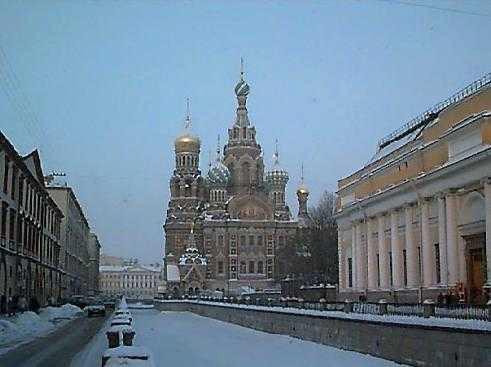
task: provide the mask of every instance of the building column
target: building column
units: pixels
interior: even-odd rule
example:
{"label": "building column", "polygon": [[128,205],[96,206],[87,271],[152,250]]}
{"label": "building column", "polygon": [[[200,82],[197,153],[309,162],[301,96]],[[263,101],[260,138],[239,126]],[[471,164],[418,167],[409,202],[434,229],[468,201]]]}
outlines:
{"label": "building column", "polygon": [[389,289],[389,260],[388,255],[387,242],[385,236],[385,217],[383,214],[378,217],[378,240],[379,256],[380,278],[380,288],[384,290]]}
{"label": "building column", "polygon": [[366,289],[366,265],[365,267],[366,259],[366,255],[363,247],[362,240],[362,227],[363,223],[361,221],[356,223],[356,242],[357,252],[356,250],[357,258],[357,276],[358,288],[360,291]]}
{"label": "building column", "polygon": [[447,245],[447,240],[446,217],[446,205],[445,196],[441,195],[438,198],[438,213],[439,235],[439,250],[440,272],[440,284],[445,287],[448,283],[448,275],[447,252],[448,252]]}
{"label": "building column", "polygon": [[421,248],[422,246],[423,280],[423,284],[426,288],[434,284],[434,276],[433,278],[434,271],[433,250],[431,240],[429,224],[429,199],[423,198],[420,203],[421,211],[421,219],[422,241]]}
{"label": "building column", "polygon": [[346,288],[347,280],[346,282],[345,260],[345,253],[343,237],[343,233],[339,227],[338,229],[338,262],[339,290],[343,290]]}
{"label": "building column", "polygon": [[486,222],[485,226],[486,230],[486,245],[485,243],[486,251],[486,261],[487,265],[486,269],[487,273],[487,278],[486,287],[491,289],[491,177],[488,177],[484,182],[485,206],[485,217]]}
{"label": "building column", "polygon": [[414,240],[413,223],[413,207],[410,205],[406,205],[404,211],[405,209],[405,237],[406,257],[407,279],[407,284],[408,288],[416,288],[419,284],[419,276],[418,257],[418,253],[416,245]]}
{"label": "building column", "polygon": [[392,268],[392,273],[393,285],[395,289],[403,288],[403,272],[402,251],[401,242],[399,238],[399,233],[398,229],[399,225],[399,212],[397,209],[392,211],[390,215],[391,221],[391,246]]}
{"label": "building column", "polygon": [[352,288],[357,290],[358,286],[358,276],[357,267],[358,261],[357,257],[356,228],[356,222],[353,222],[352,225],[352,231],[351,229],[352,235],[351,247],[352,259]]}
{"label": "building column", "polygon": [[457,223],[456,202],[456,195],[450,192],[446,197],[446,220],[447,240],[448,284],[450,286],[455,286],[460,279],[459,272],[459,262],[458,239]]}
{"label": "building column", "polygon": [[377,288],[377,274],[376,253],[375,242],[373,238],[373,231],[374,223],[373,218],[368,218],[367,223],[367,250],[368,266],[367,270],[368,280],[368,289],[372,290]]}

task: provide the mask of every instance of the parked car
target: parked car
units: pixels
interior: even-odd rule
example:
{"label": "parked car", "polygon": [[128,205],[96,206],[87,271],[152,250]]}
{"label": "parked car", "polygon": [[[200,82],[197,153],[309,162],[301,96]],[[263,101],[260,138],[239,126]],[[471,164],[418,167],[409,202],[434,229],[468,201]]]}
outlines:
{"label": "parked car", "polygon": [[103,318],[106,314],[106,310],[104,306],[105,305],[90,305],[86,307],[88,317],[99,316],[103,316]]}

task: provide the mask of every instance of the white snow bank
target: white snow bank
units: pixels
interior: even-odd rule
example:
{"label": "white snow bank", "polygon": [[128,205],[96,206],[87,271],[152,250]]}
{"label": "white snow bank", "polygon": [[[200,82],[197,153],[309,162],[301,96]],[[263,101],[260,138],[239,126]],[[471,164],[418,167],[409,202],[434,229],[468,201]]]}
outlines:
{"label": "white snow bank", "polygon": [[154,308],[154,305],[152,304],[144,304],[140,302],[139,302],[135,304],[128,304],[128,308],[131,309],[150,309]]}
{"label": "white snow bank", "polygon": [[82,313],[82,309],[74,305],[66,304],[60,307],[47,307],[40,310],[39,316],[43,319],[49,321],[54,321],[62,319],[70,319]]}
{"label": "white snow bank", "polygon": [[39,315],[31,311],[20,313],[13,317],[6,319],[0,319],[0,354],[4,353],[13,347],[31,340],[39,336],[45,335],[55,329],[57,326],[62,325],[59,321],[73,318],[82,312],[80,308],[69,304],[59,307],[49,307],[41,309]]}
{"label": "white snow bank", "polygon": [[262,311],[275,312],[316,316],[320,316],[328,318],[336,318],[380,322],[398,324],[448,328],[457,329],[478,330],[491,331],[491,322],[480,320],[472,320],[458,319],[434,317],[426,318],[415,316],[381,315],[350,313],[346,313],[339,311],[325,311],[302,309],[286,307],[273,307],[250,305],[221,303],[201,301],[185,300],[178,301],[160,300],[158,302],[178,302],[198,303],[216,306],[233,308],[252,309]]}

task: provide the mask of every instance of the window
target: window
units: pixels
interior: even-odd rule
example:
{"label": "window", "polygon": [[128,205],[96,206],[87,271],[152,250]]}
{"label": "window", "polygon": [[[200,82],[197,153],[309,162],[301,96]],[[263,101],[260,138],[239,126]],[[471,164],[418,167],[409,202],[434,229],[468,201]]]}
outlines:
{"label": "window", "polygon": [[437,284],[439,284],[441,283],[441,279],[440,266],[441,268],[440,261],[440,254],[439,243],[435,243],[434,246],[435,252],[434,250],[435,256],[435,260],[436,278]]}
{"label": "window", "polygon": [[14,210],[12,209],[10,209],[10,219],[9,234],[9,238],[10,240],[14,240],[15,236],[15,219],[16,215]]}
{"label": "window", "polygon": [[406,250],[403,250],[403,262],[404,280],[404,285],[407,286],[407,259]]}
{"label": "window", "polygon": [[240,238],[240,246],[245,246],[246,244],[246,237],[245,235],[241,235]]}
{"label": "window", "polygon": [[253,274],[255,269],[254,268],[254,261],[249,261],[249,268],[248,270],[249,274]]}
{"label": "window", "polygon": [[3,189],[4,193],[7,193],[8,183],[9,165],[9,160],[7,156],[5,156],[4,167],[4,174]]}
{"label": "window", "polygon": [[6,237],[6,233],[7,215],[8,207],[6,203],[4,201],[2,204],[2,214],[1,212],[2,217],[2,221],[0,231],[0,235],[3,239],[4,238]]}
{"label": "window", "polygon": [[218,246],[223,247],[224,242],[223,239],[223,235],[219,235],[218,238]]}
{"label": "window", "polygon": [[258,246],[262,246],[263,244],[263,236],[258,236],[257,239],[257,244]]}
{"label": "window", "polygon": [[348,287],[351,288],[353,287],[353,271],[352,262],[352,258],[348,258]]}
{"label": "window", "polygon": [[218,274],[223,274],[224,270],[223,261],[218,261]]}
{"label": "window", "polygon": [[245,261],[241,261],[240,264],[240,272],[241,274],[245,274],[246,272],[246,263]]}
{"label": "window", "polygon": [[263,267],[263,263],[262,261],[258,261],[257,268],[257,273],[259,274],[263,274],[264,270]]}
{"label": "window", "polygon": [[253,235],[250,235],[249,238],[249,246],[254,246],[255,242],[254,239],[255,239]]}

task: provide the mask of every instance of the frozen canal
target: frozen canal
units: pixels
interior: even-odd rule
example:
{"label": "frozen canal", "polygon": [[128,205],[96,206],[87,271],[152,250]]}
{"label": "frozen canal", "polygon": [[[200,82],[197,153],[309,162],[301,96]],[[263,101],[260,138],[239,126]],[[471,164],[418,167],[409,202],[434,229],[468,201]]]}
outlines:
{"label": "frozen canal", "polygon": [[[339,350],[334,348],[285,336],[261,332],[189,313],[165,312],[154,310],[132,310],[136,335],[134,344],[147,347],[153,352],[158,367],[180,366],[185,367],[251,367],[286,367],[375,366],[397,366],[395,363],[358,353]],[[108,344],[104,335],[107,325],[92,340],[72,361],[71,367],[100,366],[101,355]]]}

